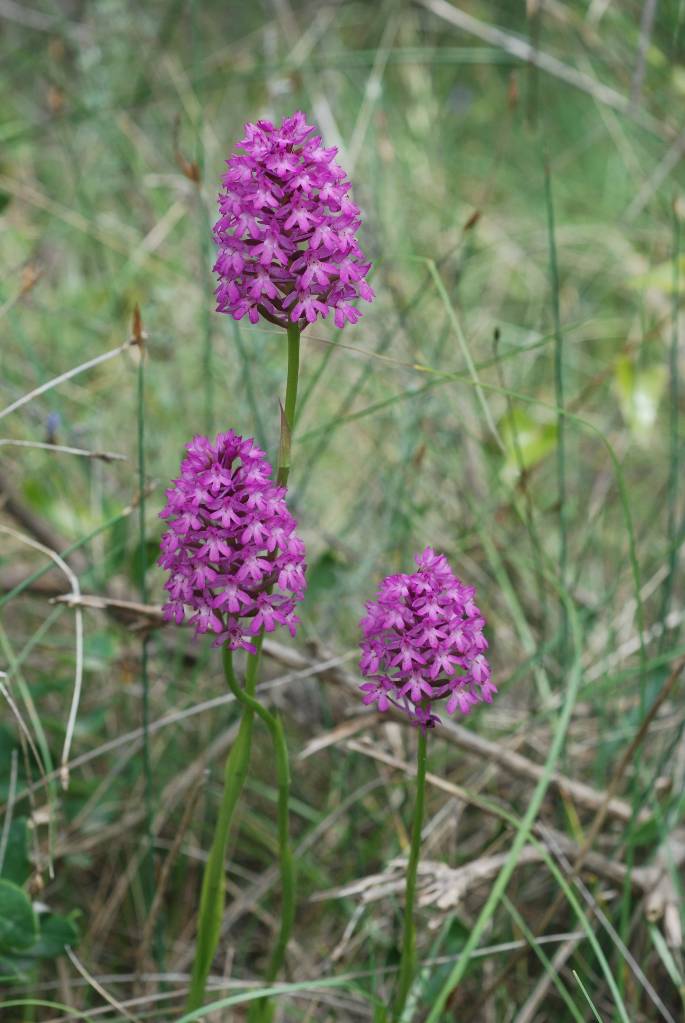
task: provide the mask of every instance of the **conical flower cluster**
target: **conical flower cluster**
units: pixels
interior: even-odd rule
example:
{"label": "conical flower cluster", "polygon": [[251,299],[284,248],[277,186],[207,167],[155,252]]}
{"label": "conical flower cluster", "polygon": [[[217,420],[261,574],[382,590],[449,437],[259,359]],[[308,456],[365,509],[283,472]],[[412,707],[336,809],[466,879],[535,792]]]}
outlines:
{"label": "conical flower cluster", "polygon": [[347,321],[355,324],[362,314],[354,303],[360,298],[370,302],[375,295],[365,279],[370,267],[357,242],[356,233],[361,224],[359,209],[349,198],[351,186],[343,169],[335,162],[336,148],[326,148],[300,111],[277,126],[265,120],[245,125],[245,137],[237,144],[244,152],[231,154],[218,201],[220,217],[213,229],[219,250],[214,269],[218,275],[217,309],[239,319],[247,315],[254,324],[262,317],[278,325],[298,324],[302,328],[333,311],[335,325],[341,329]]}
{"label": "conical flower cluster", "polygon": [[401,708],[421,727],[431,727],[440,720],[433,710],[438,702],[445,700],[448,715],[457,710],[466,715],[480,701],[490,702],[496,689],[490,678],[490,669],[485,654],[488,644],[483,634],[484,620],[474,601],[475,590],[461,582],[452,572],[446,558],[428,547],[415,559],[419,569],[411,574],[391,575],[384,579],[374,600],[366,604],[367,614],[360,623],[363,634],[361,672],[369,681],[361,686],[366,704],[376,703],[381,712],[393,704]]}
{"label": "conical flower cluster", "polygon": [[295,613],[296,604],[303,599],[305,588],[305,546],[296,533],[296,523],[285,503],[286,490],[271,481],[271,466],[253,440],[243,438],[231,431],[218,435],[213,445],[205,436],[197,436],[187,445],[180,476],[166,493],[168,501],[160,516],[169,520],[169,527],[162,537],[159,564],[171,573],[165,587],[170,596],[163,609],[165,618],[180,624],[188,617],[197,634],[214,633],[216,645],[254,650],[253,639],[262,629],[268,633],[283,625],[294,637],[299,620]]}

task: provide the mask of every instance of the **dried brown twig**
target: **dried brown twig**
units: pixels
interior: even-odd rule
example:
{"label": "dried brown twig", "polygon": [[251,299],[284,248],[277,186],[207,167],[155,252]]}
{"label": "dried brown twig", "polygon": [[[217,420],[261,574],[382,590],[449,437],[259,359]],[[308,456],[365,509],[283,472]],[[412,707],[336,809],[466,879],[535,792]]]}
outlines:
{"label": "dried brown twig", "polygon": [[[589,863],[592,847],[609,812],[609,804],[620,785],[626,770],[642,743],[659,709],[670,695],[685,665],[685,658],[680,658],[676,663],[631,741],[626,748],[619,761],[582,846],[572,858],[572,868],[569,875],[571,879],[578,875],[584,864]],[[657,873],[649,875],[650,886],[646,891],[651,900],[652,913],[663,912],[670,928],[673,915],[671,908],[666,916],[666,909],[673,904],[673,892],[666,893],[662,888],[672,886],[671,878],[664,870],[657,867]],[[479,1003],[483,1004],[496,988],[512,972],[521,955],[516,953],[482,996]],[[536,927],[537,933],[542,933],[562,904],[564,896],[559,892]],[[639,869],[631,871],[630,877],[633,882]],[[679,896],[675,894],[675,905],[679,906]],[[634,819],[639,822],[640,814],[636,813]],[[656,897],[653,893],[657,888],[661,889]],[[652,921],[657,917],[651,916]]]}
{"label": "dried brown twig", "polygon": [[530,43],[498,27],[477,19],[446,0],[418,0],[420,5],[451,25],[496,47],[527,64],[533,65],[546,73],[591,96],[598,102],[619,111],[641,123],[660,137],[670,134],[658,120],[632,102],[630,97],[624,95],[586,73],[582,72],[534,46]]}
{"label": "dried brown twig", "polygon": [[[630,869],[615,857],[610,858],[593,851],[587,851],[581,866],[588,872],[602,878],[615,886],[622,886],[627,880],[638,893],[646,897],[645,914],[651,923],[664,916],[665,926],[669,926],[669,918],[679,911],[680,897],[671,875],[671,870],[685,864],[685,828],[671,835],[652,865]],[[426,780],[429,784],[456,798],[469,803],[488,815],[510,823],[508,814],[489,799],[484,799],[441,777],[428,772]],[[534,824],[532,832],[552,853],[561,853],[569,860],[579,860],[580,846],[562,832],[543,824]],[[349,740],[346,744],[347,748],[412,776],[416,767],[378,749],[376,745]],[[455,894],[462,890],[460,873],[464,868],[447,868],[447,872],[452,871]],[[444,874],[442,879],[449,885],[449,874]],[[570,880],[574,871],[567,871]],[[481,869],[474,867],[476,874]],[[673,932],[671,939],[678,936]]]}
{"label": "dried brown twig", "polygon": [[7,438],[0,438],[0,446],[6,446],[30,449],[44,450],[56,453],[68,454],[106,462],[119,461],[127,461],[127,456],[119,453],[95,450],[91,450],[53,443]]}
{"label": "dried brown twig", "polygon": [[[445,741],[499,766],[508,772],[534,782],[540,779],[544,768],[524,756],[452,722],[445,722],[440,734]],[[632,808],[628,802],[619,798],[612,792],[607,800],[607,793],[555,771],[551,778],[550,787],[585,809],[602,813],[626,823],[632,818]],[[161,606],[111,598],[106,596],[82,594],[79,599],[81,606],[106,611],[124,620],[133,629],[162,627],[164,623]],[[289,647],[267,638],[264,644],[264,653],[273,660],[287,667],[299,670],[315,667],[316,660]],[[357,692],[358,679],[351,673],[335,665],[321,672],[321,678],[342,685],[351,691]],[[346,722],[342,727],[348,733],[374,727],[388,719],[371,711],[357,717],[355,725]],[[328,744],[324,735],[312,741],[317,745],[308,747],[309,751],[320,750],[337,741],[334,736]],[[54,602],[74,606],[74,597],[70,593],[53,598]],[[406,716],[399,712],[389,714],[402,725],[407,722]],[[649,814],[643,813],[641,818],[646,819]]]}

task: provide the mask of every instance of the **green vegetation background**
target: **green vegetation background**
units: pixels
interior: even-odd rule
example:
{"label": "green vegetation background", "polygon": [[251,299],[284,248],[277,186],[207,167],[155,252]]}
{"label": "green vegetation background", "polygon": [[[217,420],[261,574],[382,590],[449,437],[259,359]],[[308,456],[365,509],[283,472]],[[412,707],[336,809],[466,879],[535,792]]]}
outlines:
{"label": "green vegetation background", "polygon": [[[49,909],[53,938],[32,961],[13,954],[17,972],[5,998],[8,1020],[78,1018],[45,1005],[8,1008],[9,998],[55,1001],[106,1018],[165,1019],[180,1015],[202,861],[211,833],[233,706],[189,713],[225,691],[217,656],[179,630],[153,631],[144,647],[129,618],[85,610],[84,690],[71,755],[91,757],[73,770],[68,791],[39,779],[59,764],[74,677],[74,611],[47,599],[71,588],[55,568],[20,593],[11,590],[49,560],[20,539],[37,520],[58,551],[77,544],[72,560],[84,593],[160,602],[163,579],[155,564],[163,490],[192,434],[230,428],[255,437],[275,458],[285,365],[285,339],[271,326],[240,323],[214,313],[211,227],[222,166],[245,121],[304,109],[341,153],[365,218],[359,241],[373,260],[377,299],[354,329],[317,324],[303,335],[302,399],[293,444],[291,500],[309,549],[309,590],[296,650],[315,659],[339,655],[353,672],[359,610],[383,573],[411,570],[413,553],[431,543],[479,590],[500,696],[465,722],[468,728],[543,765],[574,678],[579,688],[558,769],[603,793],[685,646],[679,552],[685,533],[682,493],[678,329],[685,56],[682,1],[660,3],[651,29],[641,1],[351,2],[330,3],[44,2],[0,5],[0,410],[52,378],[127,341],[136,304],[147,336],[143,404],[137,353],[130,349],[29,401],[0,422],[0,521],[16,532],[0,532],[0,668],[38,753],[23,757],[16,717],[8,706],[0,730],[0,795],[13,806],[8,877]],[[400,773],[338,740],[303,762],[296,758],[307,743],[360,711],[352,692],[315,675],[275,688],[273,698],[284,709],[294,763],[295,821],[302,891],[290,977],[304,988],[281,1002],[284,1020],[374,1018],[369,992],[383,1003],[397,958],[398,894],[363,905],[356,894],[312,902],[309,896],[384,870],[406,847],[411,798]],[[587,873],[582,913],[600,948],[579,937],[558,970],[532,936],[561,888],[540,863],[515,869],[504,900],[486,910],[482,945],[506,948],[472,960],[452,1004],[460,1020],[681,1019],[684,976],[677,934],[679,898],[668,925],[645,917],[644,891]],[[632,804],[633,821],[606,820],[593,847],[630,868],[662,863],[678,897],[685,752],[682,701],[675,687],[622,769],[617,790]],[[261,735],[231,855],[229,924],[215,971],[219,995],[258,975],[279,899],[273,883],[275,793],[266,737]],[[451,795],[431,790],[424,856],[455,868],[511,848],[512,829]],[[430,769],[522,818],[532,796],[531,782],[434,735]],[[420,956],[452,960],[464,946],[493,878],[446,911],[430,904],[420,914]],[[538,817],[582,846],[594,815],[551,788]],[[406,728],[375,726],[372,748],[411,763],[414,738]],[[414,1019],[423,1019],[447,973],[443,959],[421,977]],[[14,444],[44,441],[127,457],[108,462]],[[583,932],[564,895],[545,933]],[[307,982],[356,973],[340,990],[307,990]],[[144,927],[160,877],[164,884],[152,935]],[[540,982],[547,984],[539,1009],[523,1010]],[[141,739],[144,714],[150,723],[181,715]],[[543,57],[527,63],[515,54],[529,43]],[[134,507],[145,481],[145,530]],[[78,963],[55,954],[68,939]],[[269,660],[266,677],[281,678],[285,670]]]}

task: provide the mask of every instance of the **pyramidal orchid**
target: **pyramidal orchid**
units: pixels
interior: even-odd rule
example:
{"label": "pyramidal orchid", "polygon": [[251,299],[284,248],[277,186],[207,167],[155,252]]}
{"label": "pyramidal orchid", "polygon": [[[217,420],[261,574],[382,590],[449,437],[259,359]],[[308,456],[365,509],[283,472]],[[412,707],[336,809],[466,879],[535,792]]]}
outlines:
{"label": "pyramidal orchid", "polygon": [[231,154],[218,201],[220,216],[213,229],[219,250],[214,268],[218,276],[217,309],[239,319],[247,315],[253,324],[261,318],[286,328],[292,323],[301,329],[332,312],[336,327],[356,323],[362,314],[355,304],[360,298],[370,303],[375,295],[365,279],[370,269],[355,235],[361,225],[360,210],[350,198],[351,185],[344,170],[335,162],[336,147],[326,148],[302,112],[297,112],[277,126],[266,120],[245,124],[245,135],[237,145],[244,152]]}
{"label": "pyramidal orchid", "polygon": [[420,727],[433,727],[440,720],[435,710],[444,704],[447,715],[458,711],[466,716],[479,702],[491,702],[496,689],[491,679],[489,663],[485,655],[488,645],[483,633],[485,622],[475,602],[475,588],[466,585],[452,573],[446,558],[428,547],[415,558],[418,568],[414,573],[390,575],[382,581],[375,599],[366,604],[367,613],[360,624],[363,633],[361,671],[368,681],[361,686],[366,704],[375,703],[382,712],[394,705],[401,709]]}
{"label": "pyramidal orchid", "polygon": [[[162,539],[159,564],[169,572],[164,618],[178,625],[188,620],[197,635],[210,634],[222,649],[225,678],[242,710],[239,732],[226,761],[222,800],[202,883],[195,955],[187,1006],[190,1012],[203,1005],[207,979],[218,944],[225,901],[225,856],[233,814],[243,787],[249,764],[254,717],[259,716],[272,734],[278,792],[277,809],[282,898],[281,928],[266,979],[273,980],[282,966],[295,914],[295,870],[288,835],[289,775],[287,749],[281,721],[254,698],[263,636],[282,626],[294,637],[299,620],[294,610],[305,594],[305,549],[286,504],[286,489],[271,480],[272,468],[255,442],[230,431],[218,435],[214,442],[200,435],[188,443],[180,474],[167,491],[167,503],[160,515],[169,522]],[[231,653],[241,647],[248,651],[244,687],[238,685]],[[267,1017],[268,1007],[255,1001],[252,1018]]]}
{"label": "pyramidal orchid", "polygon": [[[294,608],[304,595],[304,550],[284,501],[291,467],[291,438],[295,427],[301,333],[308,325],[331,316],[338,329],[360,320],[359,299],[370,303],[375,296],[366,278],[371,268],[357,240],[361,212],[350,197],[351,183],[335,160],[336,148],[328,148],[300,111],[276,125],[267,119],[244,125],[244,135],[229,158],[218,199],[219,218],[213,228],[216,245],[217,311],[256,324],[262,319],[286,331],[288,360],[275,485],[261,451],[231,434],[218,438],[215,445],[197,437],[170,492],[165,513],[171,522],[163,540],[162,564],[170,571],[166,617],[180,624],[188,615],[197,633],[210,632],[223,651],[226,680],[244,709],[238,737],[227,762],[225,794],[202,890],[195,961],[187,1007],[190,1012],[202,1006],[207,978],[217,945],[223,908],[223,866],[230,821],[248,768],[253,718],[258,715],[271,732],[278,783],[278,828],[282,899],[280,932],[265,976],[267,984],[274,980],[282,967],[294,918],[295,868],[288,837],[289,769],[287,747],[281,721],[254,698],[263,634],[282,625],[293,635],[298,621]],[[269,999],[254,999],[248,1011],[248,1023],[269,1023],[273,1010]],[[237,684],[231,652],[240,647],[247,649],[245,685]]]}
{"label": "pyramidal orchid", "polygon": [[261,630],[271,632],[283,625],[294,637],[298,621],[295,605],[303,599],[305,587],[305,546],[296,533],[296,522],[286,506],[285,491],[271,480],[272,468],[255,442],[231,431],[218,435],[214,443],[198,435],[187,446],[179,478],[173,481],[161,516],[170,522],[161,540],[162,554],[158,563],[171,573],[165,585],[169,598],[163,608],[164,617],[180,625],[189,616],[197,634],[213,633],[216,646],[227,645],[232,651],[241,647],[255,653],[254,640]]}
{"label": "pyramidal orchid", "polygon": [[302,112],[296,112],[277,125],[267,119],[246,124],[236,152],[231,153],[218,198],[219,218],[214,226],[214,238],[218,248],[214,269],[219,278],[216,290],[217,311],[255,324],[263,319],[287,331],[288,351],[286,391],[282,414],[278,482],[285,485],[289,476],[291,438],[295,425],[301,333],[307,326],[332,314],[337,328],[356,323],[362,315],[357,300],[372,301],[375,295],[366,279],[371,267],[356,238],[361,224],[360,210],[350,198],[351,184],[344,170],[335,162],[336,147],[327,147]]}
{"label": "pyramidal orchid", "polygon": [[366,604],[366,614],[359,624],[363,634],[361,670],[367,681],[360,686],[364,704],[376,704],[381,713],[394,706],[406,714],[417,727],[416,793],[406,880],[401,962],[394,1002],[394,1020],[401,1020],[416,970],[416,945],[414,907],[421,839],[427,765],[427,733],[441,721],[436,711],[444,703],[448,715],[458,710],[465,716],[480,702],[490,703],[496,690],[485,653],[489,645],[483,634],[485,621],[475,602],[475,590],[455,576],[444,556],[427,547],[415,559],[418,568],[415,572],[388,576],[382,581],[375,599]]}

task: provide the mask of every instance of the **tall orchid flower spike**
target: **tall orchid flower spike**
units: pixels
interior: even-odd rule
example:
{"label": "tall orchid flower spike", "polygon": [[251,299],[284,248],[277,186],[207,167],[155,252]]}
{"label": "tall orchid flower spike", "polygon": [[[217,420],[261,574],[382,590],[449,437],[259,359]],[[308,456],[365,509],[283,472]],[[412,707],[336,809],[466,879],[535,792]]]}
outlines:
{"label": "tall orchid flower spike", "polygon": [[[233,448],[240,439],[228,434],[213,450],[205,438],[195,438],[164,513],[173,519],[163,541],[163,565],[171,570],[165,615],[179,624],[190,611],[197,632],[212,632],[223,649],[226,679],[245,710],[238,739],[240,782],[227,775],[225,800],[203,886],[196,958],[187,1007],[193,1011],[202,1004],[206,981],[218,938],[224,895],[217,899],[230,820],[248,765],[252,719],[256,713],[271,731],[279,785],[279,843],[283,898],[280,933],[266,976],[267,983],[276,978],[284,959],[294,913],[294,866],[288,839],[288,756],[282,724],[253,698],[263,633],[283,624],[293,635],[297,622],[294,610],[304,591],[304,549],[294,534],[294,523],[283,503],[291,466],[291,438],[295,427],[301,330],[332,312],[337,328],[357,321],[361,314],[355,303],[375,297],[365,277],[370,269],[356,239],[361,213],[349,196],[351,184],[335,159],[336,149],[327,148],[300,111],[277,126],[266,120],[245,124],[244,136],[229,159],[218,202],[220,216],[213,229],[218,251],[214,269],[218,276],[217,311],[256,323],[262,318],[287,331],[288,363],[277,472],[277,488],[268,481],[270,467],[258,464],[264,453],[245,448],[238,453],[240,469],[232,468]],[[239,647],[249,650],[245,689],[240,689],[234,676],[231,651]],[[268,1023],[273,1012],[269,999],[258,999],[249,1006],[248,1023]]]}
{"label": "tall orchid flower spike", "polygon": [[220,216],[213,230],[219,250],[214,269],[218,275],[217,309],[241,320],[246,314],[253,324],[262,318],[285,328],[292,324],[301,329],[333,312],[335,325],[341,329],[348,322],[355,324],[362,315],[354,303],[360,298],[370,303],[375,295],[365,279],[371,264],[366,260],[355,236],[361,224],[360,211],[349,196],[351,185],[344,170],[335,162],[336,147],[326,148],[302,112],[284,119],[278,127],[266,120],[246,124],[244,136],[237,145],[244,152],[231,154],[218,201]]}
{"label": "tall orchid flower spike", "polygon": [[[163,609],[166,619],[180,625],[187,619],[198,635],[212,634],[215,646],[222,647],[226,681],[243,710],[238,735],[226,761],[223,795],[211,849],[203,877],[198,920],[196,950],[187,1009],[192,1012],[203,1005],[207,978],[218,945],[225,900],[225,856],[232,818],[248,770],[254,717],[258,715],[270,731],[275,752],[275,768],[278,786],[278,828],[282,899],[280,931],[267,973],[267,984],[275,979],[284,961],[295,911],[295,872],[288,832],[289,776],[287,748],[281,720],[254,699],[263,634],[284,626],[294,637],[299,620],[294,611],[305,592],[305,546],[296,534],[296,523],[286,505],[286,490],[271,480],[271,467],[254,441],[230,432],[219,434],[214,442],[199,435],[188,445],[179,476],[167,492],[167,503],[160,515],[170,523],[161,540],[162,554],[158,563],[170,573],[166,588],[170,596]],[[242,647],[248,651],[244,688],[240,687],[233,668],[232,651]],[[269,1020],[270,1003],[260,1000],[253,1002],[252,1019]]]}
{"label": "tall orchid flower spike", "polygon": [[265,120],[246,124],[237,152],[231,154],[218,201],[220,216],[213,229],[218,251],[214,269],[218,276],[217,310],[239,320],[246,316],[254,325],[262,318],[286,330],[288,342],[287,379],[282,421],[278,481],[284,485],[289,477],[291,437],[295,427],[301,330],[319,319],[326,319],[332,311],[337,328],[359,321],[358,299],[371,302],[375,296],[366,279],[370,267],[355,236],[361,224],[360,211],[349,196],[351,185],[344,170],[335,162],[336,148],[327,148],[300,111],[277,125]]}
{"label": "tall orchid flower spike", "polygon": [[466,715],[480,702],[491,702],[496,690],[485,653],[489,645],[483,634],[485,622],[475,602],[475,590],[465,584],[453,574],[445,557],[428,547],[416,557],[417,569],[414,573],[387,576],[381,584],[375,599],[366,604],[367,613],[360,623],[363,636],[361,670],[367,681],[361,685],[364,704],[376,704],[381,713],[394,706],[406,713],[418,729],[416,791],[409,860],[407,867],[402,955],[394,1004],[394,1020],[400,1021],[416,971],[416,936],[413,916],[420,849],[427,764],[427,732],[441,722],[435,710],[443,701],[448,715],[457,710]]}

